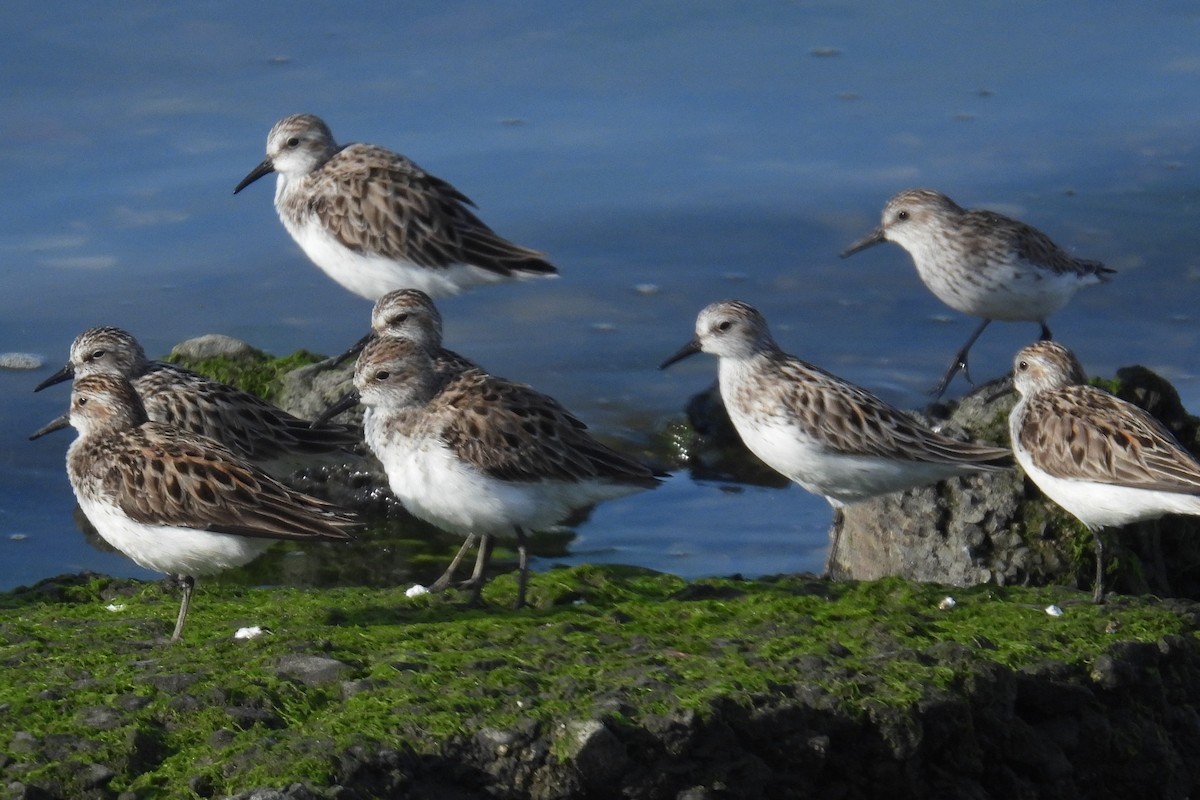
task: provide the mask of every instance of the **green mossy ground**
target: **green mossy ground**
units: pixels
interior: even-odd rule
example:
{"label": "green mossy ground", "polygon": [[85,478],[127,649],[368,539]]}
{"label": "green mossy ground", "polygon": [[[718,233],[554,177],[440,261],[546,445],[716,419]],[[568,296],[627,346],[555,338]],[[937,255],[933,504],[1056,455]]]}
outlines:
{"label": "green mossy ground", "polygon": [[169,355],[165,360],[182,365],[215,380],[269,399],[278,391],[280,381],[284,375],[297,368],[322,361],[326,357],[304,350],[300,350],[284,357],[277,357],[255,350],[253,355],[234,357],[221,357],[199,360],[187,359],[174,354]]}
{"label": "green mossy ground", "polygon": [[[95,577],[58,579],[0,596],[0,754],[0,788],[14,781],[82,796],[90,779],[141,797],[228,793],[301,781],[324,786],[332,780],[336,754],[355,744],[405,746],[433,754],[449,738],[489,729],[512,730],[533,720],[550,725],[614,714],[635,724],[651,715],[693,710],[703,715],[717,703],[745,705],[802,688],[826,697],[829,707],[853,717],[887,707],[908,708],[932,691],[961,690],[981,662],[1019,669],[1055,661],[1083,671],[1117,641],[1156,642],[1175,633],[1195,638],[1195,621],[1152,599],[1118,597],[1101,607],[1068,590],[982,587],[957,589],[892,580],[863,583],[830,583],[803,576],[751,581],[728,579],[687,582],[672,576],[625,568],[586,566],[534,575],[530,608],[514,612],[515,580],[503,575],[487,587],[485,609],[460,609],[452,596],[406,598],[401,589],[248,589],[206,582],[197,591],[182,643],[161,643],[173,623],[178,594],[165,583],[146,584]],[[288,675],[280,665],[296,653],[333,659],[347,666],[331,679],[309,683]],[[252,640],[233,640],[234,630],[252,624],[271,631]],[[1058,618],[1045,612],[1053,602],[1066,611]],[[938,608],[947,594],[956,598],[952,608]]]}

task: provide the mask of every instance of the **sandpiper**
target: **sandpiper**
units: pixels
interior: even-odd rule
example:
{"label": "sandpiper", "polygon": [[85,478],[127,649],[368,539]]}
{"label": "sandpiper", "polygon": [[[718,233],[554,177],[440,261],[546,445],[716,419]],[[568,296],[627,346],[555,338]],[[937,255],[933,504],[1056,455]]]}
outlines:
{"label": "sandpiper", "polygon": [[266,159],[237,185],[234,194],[267,174],[277,172],[275,205],[284,227],[314,263],[345,288],[372,301],[398,288],[417,288],[434,297],[450,295],[479,284],[557,274],[557,269],[539,252],[517,245],[495,233],[472,212],[473,203],[452,185],[428,173],[403,156],[378,146],[366,144],[337,145],[325,121],[309,113],[285,117],[275,124],[267,138]]}
{"label": "sandpiper", "polygon": [[1200,462],[1179,444],[1169,431],[1147,412],[1096,387],[1085,385],[1086,376],[1072,351],[1055,342],[1040,341],[1021,350],[1014,359],[1013,383],[1021,397],[1009,416],[1013,452],[1024,471],[1045,495],[1077,518],[1092,531],[1096,550],[1096,570],[1093,601],[1103,602],[1103,548],[1102,529],[1155,518],[1171,513],[1200,515]]}
{"label": "sandpiper", "polygon": [[80,507],[102,538],[142,567],[176,576],[182,588],[182,599],[171,641],[180,639],[196,578],[249,562],[277,539],[308,541],[345,541],[357,524],[352,517],[324,501],[288,489],[213,440],[148,419],[145,408],[131,384],[121,376],[97,373],[75,379],[69,412],[31,435],[32,439],[70,425],[79,432],[67,453],[67,473]]}
{"label": "sandpiper", "polygon": [[880,226],[841,253],[843,259],[883,241],[895,241],[910,253],[921,280],[942,302],[963,313],[982,318],[982,322],[955,355],[951,365],[932,393],[939,398],[960,370],[970,379],[967,363],[969,349],[992,320],[1040,322],[1042,339],[1052,338],[1046,319],[1066,304],[1080,288],[1110,280],[1115,271],[1097,261],[1079,259],[1068,254],[1043,233],[1029,225],[991,211],[963,209],[944,194],[930,189],[910,189],[894,195],[885,206]]}
{"label": "sandpiper", "polygon": [[[763,462],[812,493],[826,497],[839,516],[842,505],[978,471],[1000,470],[1011,465],[1011,454],[1004,448],[952,439],[930,430],[869,392],[781,350],[772,337],[763,316],[753,307],[741,301],[723,301],[706,306],[697,317],[694,339],[660,365],[662,369],[701,351],[719,356],[718,379],[720,394],[730,418],[746,446]],[[834,537],[827,564],[833,563],[838,540]]]}
{"label": "sandpiper", "polygon": [[[650,468],[594,440],[583,423],[551,398],[528,387],[471,367],[448,379],[437,372],[433,352],[411,340],[378,337],[364,347],[354,370],[356,391],[328,410],[329,415],[357,402],[363,403],[366,440],[386,469],[393,492],[412,514],[448,531],[482,535],[481,552],[490,544],[490,536],[510,531],[516,534],[520,569],[516,607],[524,606],[528,572],[527,532],[559,523],[575,510],[659,485],[660,479]],[[478,602],[483,577],[473,585],[472,602]]]}
{"label": "sandpiper", "polygon": [[219,383],[178,365],[148,359],[141,345],[131,334],[117,327],[95,327],[82,332],[71,345],[68,364],[35,387],[35,392],[66,380],[100,374],[122,376],[133,384],[150,419],[214,439],[271,474],[282,478],[317,457],[352,457],[348,450],[361,441],[357,431],[347,426],[330,424],[313,425],[280,409],[253,394]]}
{"label": "sandpiper", "polygon": [[[370,341],[377,338],[388,338],[407,341],[426,349],[432,354],[435,372],[442,381],[452,380],[466,370],[480,368],[474,362],[442,346],[442,317],[431,298],[422,291],[414,289],[399,289],[386,294],[375,301],[371,317],[371,331],[336,359],[334,363],[338,365],[353,356],[357,356]],[[466,536],[460,549],[442,575],[426,588],[432,592],[442,591],[449,586],[461,561],[475,544],[478,535],[471,533]],[[465,586],[481,586],[492,548],[490,537],[486,532],[480,545],[474,571]]]}

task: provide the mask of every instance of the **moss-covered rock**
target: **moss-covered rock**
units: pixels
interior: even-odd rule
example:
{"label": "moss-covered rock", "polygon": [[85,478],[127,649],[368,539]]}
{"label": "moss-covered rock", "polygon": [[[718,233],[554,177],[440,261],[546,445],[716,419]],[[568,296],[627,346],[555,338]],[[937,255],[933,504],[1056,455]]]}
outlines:
{"label": "moss-covered rock", "polygon": [[[182,644],[166,645],[177,597],[166,586],[86,576],[57,579],[0,596],[0,797],[205,797],[233,794],[296,798],[539,797],[1185,797],[1200,780],[1200,606],[1123,596],[1100,608],[1070,590],[980,587],[955,591],[898,580],[831,583],[804,576],[692,582],[636,569],[579,567],[534,576],[530,610],[511,611],[516,581],[504,577],[489,585],[483,610],[462,610],[448,596],[407,598],[400,589],[242,589],[209,582],[200,588]],[[234,639],[234,630],[254,624],[270,631],[256,638]]]}

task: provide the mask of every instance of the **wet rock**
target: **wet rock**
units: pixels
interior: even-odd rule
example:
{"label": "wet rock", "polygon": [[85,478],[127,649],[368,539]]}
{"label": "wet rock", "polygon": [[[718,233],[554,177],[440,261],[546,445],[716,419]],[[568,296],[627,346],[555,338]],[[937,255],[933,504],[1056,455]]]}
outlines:
{"label": "wet rock", "polygon": [[178,343],[172,350],[171,356],[190,362],[195,362],[219,358],[229,358],[233,359],[258,357],[263,354],[244,341],[221,334],[207,334]]}
{"label": "wet rock", "polygon": [[0,369],[18,370],[23,371],[40,369],[44,363],[44,358],[36,354],[12,352],[0,353]]}
{"label": "wet rock", "polygon": [[280,676],[295,679],[307,685],[313,686],[341,680],[345,673],[351,669],[350,665],[330,657],[302,654],[292,654],[281,657],[277,663],[277,671]]}
{"label": "wet rock", "polygon": [[599,792],[616,780],[625,772],[630,759],[623,744],[603,723],[595,720],[569,722],[562,726],[561,736],[565,744],[564,752],[567,759],[572,760],[584,786],[594,792]]}
{"label": "wet rock", "polygon": [[115,778],[117,774],[114,770],[106,766],[98,764],[90,764],[82,767],[76,777],[78,784],[85,789],[97,789],[105,786]]}
{"label": "wet rock", "polygon": [[[332,359],[300,367],[283,376],[273,402],[288,412],[305,419],[315,419],[353,389],[354,358],[338,366],[333,366]],[[362,414],[361,406],[357,406],[338,417],[337,421],[361,426]]]}

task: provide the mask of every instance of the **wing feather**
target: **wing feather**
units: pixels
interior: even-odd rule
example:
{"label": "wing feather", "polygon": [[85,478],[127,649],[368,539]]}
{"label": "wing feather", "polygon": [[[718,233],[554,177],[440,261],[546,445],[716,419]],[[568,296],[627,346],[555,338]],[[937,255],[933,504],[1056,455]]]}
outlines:
{"label": "wing feather", "polygon": [[1200,495],[1200,462],[1185,450],[1162,424],[1142,409],[1094,387],[1086,386],[1068,386],[1052,391],[1039,393],[1030,398],[1018,435],[1023,447],[1030,453],[1038,467],[1057,477],[1123,485],[1144,489]]}
{"label": "wing feather", "polygon": [[863,389],[847,382],[822,369],[780,352],[770,366],[782,379],[771,383],[771,391],[779,394],[774,400],[780,412],[792,416],[815,437],[827,441],[831,450],[844,454],[872,456],[935,463],[969,463],[1002,468],[1011,464],[1011,454],[1008,449],[972,442],[959,441],[935,432]]}
{"label": "wing feather", "polygon": [[377,146],[357,144],[341,150],[320,170],[309,177],[311,197],[308,211],[320,216],[325,226],[340,243],[356,252],[409,261],[423,267],[445,267],[469,263],[507,276],[514,271],[552,273],[557,270],[538,252],[515,244],[498,235],[473,213],[471,200],[449,183],[426,172],[405,157]]}
{"label": "wing feather", "polygon": [[586,425],[567,411],[556,401],[527,386],[491,376],[480,370],[470,370],[451,382],[439,397],[440,410],[434,423],[440,428],[441,439],[464,459],[492,477],[515,482],[605,480],[649,487],[660,482],[648,467],[598,442],[587,433]]}
{"label": "wing feather", "polygon": [[327,502],[292,490],[247,465],[219,444],[186,436],[165,425],[150,422],[126,432],[108,446],[107,456],[93,460],[102,488],[131,519],[148,524],[178,526],[239,535],[285,539],[345,540],[356,525],[353,517]]}

